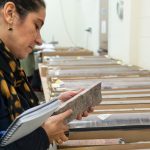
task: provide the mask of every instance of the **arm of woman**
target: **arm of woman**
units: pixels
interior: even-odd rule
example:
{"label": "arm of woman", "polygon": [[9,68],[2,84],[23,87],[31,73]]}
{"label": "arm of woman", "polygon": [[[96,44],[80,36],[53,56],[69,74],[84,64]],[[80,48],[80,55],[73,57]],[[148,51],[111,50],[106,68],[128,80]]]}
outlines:
{"label": "arm of woman", "polygon": [[0,147],[0,150],[21,150],[19,149],[24,150],[46,150],[49,146],[49,140],[47,135],[45,131],[42,127],[41,127],[37,129],[28,135],[8,145],[3,147]]}
{"label": "arm of woman", "polygon": [[[61,114],[49,117],[40,128],[37,129],[30,134],[16,141],[9,145],[4,147],[0,147],[0,150],[21,150],[19,149],[26,150],[45,150],[49,147],[49,143],[50,143],[54,140],[58,143],[60,144],[68,139],[65,135],[64,133],[69,129],[67,124],[65,124],[65,118],[67,118],[72,112],[72,110],[67,110],[67,111]],[[65,101],[69,99],[79,93],[81,91],[70,91],[60,95],[59,99],[60,99],[63,101]],[[77,116],[77,119],[79,119],[89,114],[85,112],[83,114],[79,114],[79,116]],[[1,121],[0,127],[3,123]],[[2,100],[2,98],[0,95],[0,99]],[[5,119],[9,119],[7,116]],[[1,110],[4,108],[2,107],[0,110]],[[9,126],[8,124],[7,127]]]}
{"label": "arm of woman", "polygon": [[36,150],[48,150],[46,149],[50,146],[48,145],[54,141],[58,142],[60,144],[68,139],[64,133],[66,132],[64,131],[68,131],[69,128],[67,124],[65,124],[65,120],[70,114],[71,116],[72,110],[67,110],[67,111],[58,115],[52,116],[47,119],[43,124],[42,127],[40,127],[34,131],[30,134],[4,147],[0,147],[0,150]]}
{"label": "arm of woman", "polygon": [[49,142],[48,137],[46,133],[42,127],[40,127],[30,134],[20,139],[15,142],[4,147],[0,147],[0,150],[34,150],[32,149],[37,150],[47,150],[47,149],[49,146]]}
{"label": "arm of woman", "polygon": [[[47,135],[45,131],[42,127],[41,127],[37,129],[30,134],[20,139],[15,142],[4,147],[0,147],[0,150],[34,150],[32,149],[37,150],[46,150],[49,146],[49,140]],[[7,105],[4,100],[2,96],[1,95],[0,93],[0,131],[5,131],[7,129],[10,124],[9,113],[7,109]]]}
{"label": "arm of woman", "polygon": [[27,150],[46,150],[49,146],[49,140],[47,135],[45,131],[42,127],[40,127],[30,134],[12,143],[6,146],[2,147],[0,147],[0,150],[25,150],[29,149]]}
{"label": "arm of woman", "polygon": [[[63,141],[66,141],[67,139],[67,138],[64,133],[64,132],[68,130],[68,127],[64,120],[73,112],[70,110],[67,111],[61,114],[49,117],[43,124],[42,127],[40,127],[28,135],[4,147],[0,147],[0,150],[34,150],[46,150],[49,146],[50,143],[55,140],[55,141],[60,140],[57,138],[59,138]],[[6,106],[8,105],[4,103],[4,100],[0,93],[0,131],[6,131],[6,130],[10,124],[9,113]],[[59,137],[58,136],[59,134]]]}

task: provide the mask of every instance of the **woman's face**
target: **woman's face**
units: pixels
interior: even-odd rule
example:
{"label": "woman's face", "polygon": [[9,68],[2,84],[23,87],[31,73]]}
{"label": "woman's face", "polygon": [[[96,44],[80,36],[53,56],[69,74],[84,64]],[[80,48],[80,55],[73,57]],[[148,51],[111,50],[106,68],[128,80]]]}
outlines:
{"label": "woman's face", "polygon": [[21,20],[17,14],[13,22],[13,30],[11,31],[9,31],[9,40],[8,45],[6,45],[12,53],[16,58],[22,59],[27,57],[29,53],[31,53],[35,45],[41,45],[42,43],[42,41],[40,31],[41,28],[44,23],[45,17],[45,8],[42,7],[38,12],[31,12],[26,16],[24,20]]}

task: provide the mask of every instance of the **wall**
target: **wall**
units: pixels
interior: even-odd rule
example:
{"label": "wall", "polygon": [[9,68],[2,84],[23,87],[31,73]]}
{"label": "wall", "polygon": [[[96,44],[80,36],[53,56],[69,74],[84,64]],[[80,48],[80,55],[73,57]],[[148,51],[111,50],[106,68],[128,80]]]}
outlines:
{"label": "wall", "polygon": [[[83,47],[94,51],[95,53],[96,54],[99,49],[100,45],[100,1],[98,0],[80,0],[78,4],[79,4],[79,10],[78,15],[77,17],[81,19],[78,22],[77,30],[76,34],[76,38],[80,46],[81,45]],[[84,31],[89,28],[90,26],[92,30],[93,31],[89,32]]]}
{"label": "wall", "polygon": [[[74,7],[74,0],[63,0],[65,1],[59,0],[45,0],[46,4],[46,18],[45,23],[43,27],[41,33],[44,41],[45,40],[47,42],[54,41],[52,40],[58,41],[60,46],[68,46],[73,45],[72,41],[74,41],[74,39],[70,39],[74,37],[74,31],[75,33],[74,27],[75,9],[77,7]],[[71,38],[67,35],[70,34],[71,36]]]}
{"label": "wall", "polygon": [[132,0],[131,5],[131,14],[130,29],[131,36],[130,39],[130,59],[129,57],[130,61],[129,62],[130,64],[139,66],[138,61],[139,63],[139,45],[140,47],[139,42],[139,38],[140,26],[139,17],[141,12],[140,11],[140,0]]}
{"label": "wall", "polygon": [[111,57],[122,60],[123,62],[128,63],[130,62],[130,40],[131,32],[130,34],[131,12],[131,0],[124,0],[124,9],[123,16],[124,14],[123,20],[120,20],[117,14],[116,9],[117,1],[119,0],[109,0],[109,15],[108,38],[108,53]]}
{"label": "wall", "polygon": [[[92,50],[96,53],[100,46],[100,0],[46,0],[47,8],[47,15],[46,19],[45,24],[42,30],[42,36],[45,41],[48,42],[55,40],[59,42],[59,46],[77,46],[86,48]],[[122,20],[119,19],[116,13],[116,4],[118,0],[109,0],[109,9],[108,44],[108,53],[111,57],[119,59],[128,64],[137,65],[150,70],[150,63],[149,59],[150,53],[150,10],[149,8],[150,4],[150,0],[124,0],[124,19]],[[85,31],[89,27],[93,28],[91,34]]]}
{"label": "wall", "polygon": [[128,0],[124,0],[124,5],[125,3],[124,10],[124,17],[123,21],[120,21],[117,17],[116,13],[115,12],[117,0],[110,0],[109,9],[109,42],[108,47],[109,54],[111,57],[119,59],[128,64],[136,65],[141,67],[145,69],[150,69],[150,58],[149,60],[150,54],[150,11],[149,7],[150,5],[150,1],[148,0],[131,0],[133,1]]}
{"label": "wall", "polygon": [[139,21],[138,19],[139,23],[139,47],[138,54],[139,52],[138,57],[138,65],[144,68],[149,69],[150,69],[150,10],[149,5],[150,7],[150,1],[148,0],[139,0],[140,9],[139,12],[140,10]]}
{"label": "wall", "polygon": [[[49,0],[45,0],[47,5],[47,14],[45,24],[43,28],[41,33],[43,38],[46,42],[51,42],[49,41],[55,40],[59,42],[59,46],[66,46],[64,47],[74,46],[83,47],[92,50],[96,53],[100,46],[99,43],[100,36],[99,38],[100,33],[99,28],[100,12],[99,7],[100,9],[100,1],[98,0]],[[93,32],[89,33],[85,31],[88,27],[92,27],[92,31]]]}
{"label": "wall", "polygon": [[100,49],[104,51],[107,51],[108,49],[108,4],[109,0],[101,0],[100,5],[100,20],[101,18],[100,23]]}

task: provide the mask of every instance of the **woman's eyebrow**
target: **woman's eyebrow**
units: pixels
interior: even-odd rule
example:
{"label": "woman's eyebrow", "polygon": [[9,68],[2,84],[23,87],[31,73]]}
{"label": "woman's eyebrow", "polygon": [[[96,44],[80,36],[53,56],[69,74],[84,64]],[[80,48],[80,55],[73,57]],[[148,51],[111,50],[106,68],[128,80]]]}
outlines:
{"label": "woman's eyebrow", "polygon": [[41,28],[43,26],[44,22],[42,19],[38,18],[37,20],[41,23]]}

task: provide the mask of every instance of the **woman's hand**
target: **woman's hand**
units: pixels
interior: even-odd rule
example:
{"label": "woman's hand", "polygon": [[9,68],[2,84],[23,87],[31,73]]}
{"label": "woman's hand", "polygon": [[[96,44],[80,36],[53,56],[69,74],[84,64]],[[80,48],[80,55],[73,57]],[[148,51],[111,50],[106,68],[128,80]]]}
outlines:
{"label": "woman's hand", "polygon": [[[65,112],[58,115],[55,115],[50,117],[44,122],[42,126],[46,132],[48,136],[49,140],[50,141],[56,140],[55,141],[57,142],[55,143],[61,144],[66,141],[68,140],[68,138],[65,134],[65,132],[69,130],[69,128],[67,124],[65,123],[65,119],[71,115],[73,113],[72,110],[68,109],[70,110],[65,111]],[[60,95],[58,98],[63,101],[64,101],[64,102],[68,100],[74,96],[84,90],[82,89],[78,91],[68,91],[61,94]],[[76,119],[80,120],[80,118],[81,120],[83,116],[84,117],[88,116],[89,113],[93,111],[93,107],[89,107],[87,111],[85,111],[81,114],[78,114],[78,115]]]}
{"label": "woman's hand", "polygon": [[81,120],[83,118],[81,117],[86,117],[90,114],[88,113],[92,113],[94,111],[94,107],[89,107],[87,111],[85,111],[81,114],[78,114],[77,118],[75,119]]}
{"label": "woman's hand", "polygon": [[71,115],[72,114],[72,110],[70,109],[66,111],[65,112],[58,115],[55,115],[50,117],[44,122],[42,126],[43,128],[46,132],[48,136],[50,142],[54,140],[58,142],[57,143],[61,144],[63,142],[67,140],[68,140],[68,139],[64,133],[64,132],[68,131],[69,127],[68,126],[65,122],[65,119]]}
{"label": "woman's hand", "polygon": [[64,102],[68,100],[76,95],[84,90],[85,89],[81,89],[77,91],[68,91],[61,93],[58,97],[58,99],[64,101]]}

